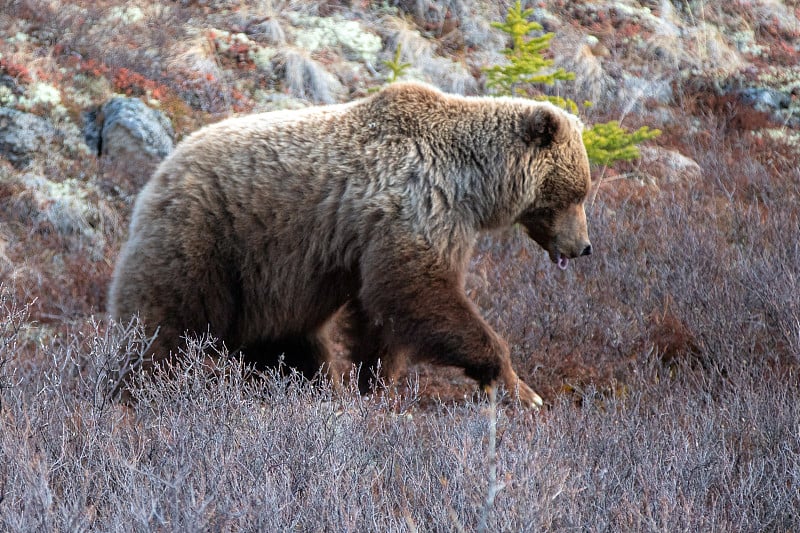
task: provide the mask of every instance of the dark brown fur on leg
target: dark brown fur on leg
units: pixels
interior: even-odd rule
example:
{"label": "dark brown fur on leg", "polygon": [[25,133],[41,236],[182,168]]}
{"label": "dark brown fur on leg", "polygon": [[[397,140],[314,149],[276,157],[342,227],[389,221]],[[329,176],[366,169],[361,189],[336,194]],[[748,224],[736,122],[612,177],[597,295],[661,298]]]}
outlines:
{"label": "dark brown fur on leg", "polygon": [[390,354],[383,341],[382,327],[370,320],[369,316],[360,303],[354,300],[347,304],[344,315],[344,331],[350,346],[350,360],[356,367],[358,371],[358,385],[361,393],[365,394],[372,390],[379,379],[389,379],[393,378],[394,360],[394,354]]}
{"label": "dark brown fur on leg", "polygon": [[517,376],[511,365],[509,348],[478,313],[476,308],[465,295],[460,274],[441,267],[436,257],[430,257],[425,262],[426,252],[400,242],[391,245],[395,254],[408,253],[416,258],[414,262],[404,261],[402,257],[392,263],[393,269],[381,268],[370,269],[371,274],[362,287],[361,298],[367,307],[365,311],[370,323],[380,330],[380,336],[389,353],[409,351],[414,358],[442,365],[450,365],[462,368],[466,375],[476,380],[485,389],[501,383],[513,394],[518,394],[522,402],[533,406],[542,404],[541,398]]}
{"label": "dark brown fur on leg", "polygon": [[330,363],[330,357],[325,341],[315,334],[293,336],[280,339],[264,339],[247,345],[241,349],[243,361],[247,364],[253,365],[255,369],[262,371],[278,367],[282,364],[288,369],[294,369],[307,379],[312,380],[320,375],[321,369],[326,371],[325,365]]}

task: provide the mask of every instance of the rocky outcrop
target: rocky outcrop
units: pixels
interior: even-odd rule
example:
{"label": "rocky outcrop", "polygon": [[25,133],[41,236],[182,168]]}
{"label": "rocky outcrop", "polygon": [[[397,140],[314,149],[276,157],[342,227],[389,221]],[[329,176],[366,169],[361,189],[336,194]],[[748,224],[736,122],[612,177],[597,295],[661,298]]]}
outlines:
{"label": "rocky outcrop", "polygon": [[690,182],[696,182],[702,178],[702,169],[696,161],[676,151],[654,146],[644,146],[639,148],[642,166],[660,182],[665,183],[674,183],[683,181]]}
{"label": "rocky outcrop", "polygon": [[23,168],[29,165],[37,152],[41,153],[46,151],[52,143],[56,141],[60,135],[58,131],[50,121],[33,114],[9,108],[0,108],[0,157],[5,158],[16,168]]}
{"label": "rocky outcrop", "polygon": [[98,152],[103,156],[117,157],[124,155],[146,156],[159,160],[167,156],[172,150],[174,146],[174,131],[168,118],[162,113],[145,105],[139,98],[114,97],[101,107],[102,119],[102,127],[100,131],[100,144]]}

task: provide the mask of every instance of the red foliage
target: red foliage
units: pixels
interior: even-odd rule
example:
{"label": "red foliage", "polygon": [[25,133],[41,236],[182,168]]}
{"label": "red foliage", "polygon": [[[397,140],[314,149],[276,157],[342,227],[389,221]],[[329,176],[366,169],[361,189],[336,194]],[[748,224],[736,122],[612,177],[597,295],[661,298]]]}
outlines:
{"label": "red foliage", "polygon": [[158,99],[164,98],[170,90],[167,87],[138,73],[126,68],[120,68],[115,71],[113,78],[113,85],[115,89],[120,91],[129,96],[140,96],[148,94],[153,98]]}
{"label": "red foliage", "polygon": [[790,42],[782,39],[777,39],[769,45],[769,63],[772,65],[782,65],[796,67],[798,60],[798,53]]}
{"label": "red foliage", "polygon": [[105,76],[109,73],[110,69],[108,66],[101,62],[90,58],[88,59],[70,58],[70,62],[76,62],[79,71],[88,75],[96,77],[101,77]]}
{"label": "red foliage", "polygon": [[684,319],[678,314],[669,309],[669,302],[664,309],[655,311],[648,317],[648,342],[656,348],[662,361],[668,364],[673,364],[686,359],[691,364],[702,352],[694,335]]}
{"label": "red foliage", "polygon": [[255,65],[249,57],[249,45],[242,43],[236,42],[231,44],[228,54],[233,57],[236,62],[236,67],[246,70],[255,70]]}
{"label": "red foliage", "polygon": [[[250,57],[250,47],[248,43],[243,43],[229,36],[219,38],[215,32],[209,31],[207,35],[214,48],[218,54],[223,64],[229,64],[243,70],[256,70],[255,64]],[[220,43],[223,38],[228,48],[223,48]]]}
{"label": "red foliage", "polygon": [[627,20],[621,20],[618,25],[615,25],[616,31],[616,35],[620,38],[629,38],[637,36],[641,36],[648,33],[643,30],[640,24],[633,21]]}
{"label": "red foliage", "polygon": [[727,119],[728,128],[735,130],[750,131],[755,131],[769,126],[771,122],[769,113],[757,110],[750,106],[742,102],[739,96],[734,94],[711,97],[708,101],[710,112],[715,116],[723,117]]}
{"label": "red foliage", "polygon": [[252,110],[253,104],[251,100],[245,94],[238,90],[232,87],[230,95],[232,99],[232,107],[234,112],[239,113],[248,112]]}
{"label": "red foliage", "polygon": [[15,79],[17,82],[25,84],[30,83],[32,80],[29,69],[23,65],[15,63],[5,58],[0,58],[0,75],[7,75]]}
{"label": "red foliage", "polygon": [[675,85],[675,90],[682,95],[682,106],[683,111],[696,116],[705,117],[716,117],[723,129],[729,132],[756,131],[770,126],[773,122],[769,113],[757,110],[751,105],[743,101],[737,93],[720,94],[708,80],[696,80],[694,83],[679,87]]}

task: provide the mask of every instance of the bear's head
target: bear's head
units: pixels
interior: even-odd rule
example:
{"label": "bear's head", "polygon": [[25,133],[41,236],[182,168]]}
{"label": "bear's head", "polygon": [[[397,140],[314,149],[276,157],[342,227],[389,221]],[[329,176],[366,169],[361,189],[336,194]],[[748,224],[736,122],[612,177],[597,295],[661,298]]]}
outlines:
{"label": "bear's head", "polygon": [[591,254],[592,248],[588,235],[587,223],[584,205],[591,183],[588,158],[582,139],[582,125],[577,118],[549,104],[539,104],[534,106],[527,106],[521,120],[521,136],[529,156],[522,159],[526,168],[521,170],[532,184],[532,197],[517,221],[524,226],[529,236],[548,252],[550,259],[562,269],[566,268],[571,258]]}

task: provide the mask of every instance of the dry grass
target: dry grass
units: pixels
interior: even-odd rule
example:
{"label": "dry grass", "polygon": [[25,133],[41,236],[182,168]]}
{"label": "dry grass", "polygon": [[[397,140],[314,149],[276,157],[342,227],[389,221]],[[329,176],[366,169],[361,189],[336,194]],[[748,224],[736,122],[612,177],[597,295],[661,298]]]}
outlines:
{"label": "dry grass", "polygon": [[342,92],[341,84],[316,61],[300,50],[287,49],[280,56],[277,69],[282,77],[286,88],[296,97],[309,100],[315,103],[336,103],[336,94]]}
{"label": "dry grass", "polygon": [[[55,530],[150,531],[213,530],[396,531],[473,529],[527,531],[549,530],[789,531],[800,526],[794,511],[800,503],[800,452],[797,372],[785,374],[763,364],[736,365],[723,374],[712,370],[700,380],[687,362],[677,362],[670,370],[652,361],[639,366],[639,384],[623,397],[608,397],[589,385],[580,395],[580,408],[567,396],[558,396],[548,410],[534,417],[508,406],[491,415],[488,403],[470,401],[418,410],[415,396],[363,398],[352,391],[337,394],[287,378],[245,379],[237,364],[226,366],[211,380],[195,351],[178,371],[142,379],[133,393],[139,402],[135,410],[104,402],[103,385],[111,354],[138,339],[135,330],[126,337],[105,334],[99,327],[39,350],[45,361],[33,366],[22,364],[23,317],[6,307],[2,330],[14,349],[4,350],[0,448],[0,522],[5,531]],[[496,468],[497,483],[487,499],[491,468]],[[496,455],[489,453],[495,438]]]}

